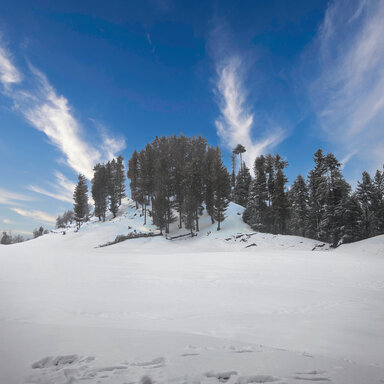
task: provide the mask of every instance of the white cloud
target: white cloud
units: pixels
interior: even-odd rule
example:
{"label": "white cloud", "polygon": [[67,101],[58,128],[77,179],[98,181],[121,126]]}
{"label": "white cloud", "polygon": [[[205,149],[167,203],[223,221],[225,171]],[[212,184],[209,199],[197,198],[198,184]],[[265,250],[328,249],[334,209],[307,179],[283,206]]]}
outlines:
{"label": "white cloud", "polygon": [[243,157],[246,163],[250,166],[257,156],[271,149],[282,141],[283,137],[283,131],[269,120],[269,132],[257,140],[253,139],[254,115],[250,110],[247,104],[247,95],[242,74],[242,63],[239,55],[220,62],[217,66],[217,80],[216,89],[219,97],[218,102],[221,114],[215,122],[218,135],[225,146],[231,150],[238,144],[244,145],[247,151]]}
{"label": "white cloud", "polygon": [[3,219],[2,222],[5,224],[13,224],[13,221],[9,219],[5,218],[7,219]]}
{"label": "white cloud", "polygon": [[[19,83],[21,80],[21,76],[19,72],[13,64],[12,64],[9,52],[6,49],[6,48],[0,45],[0,81],[4,87],[8,87],[11,83]],[[1,45],[1,39],[0,42]]]}
{"label": "white cloud", "polygon": [[32,71],[38,80],[38,88],[37,90],[38,100],[29,107],[21,109],[21,111],[28,121],[37,129],[45,133],[53,144],[65,155],[67,164],[78,173],[83,173],[89,180],[92,176],[92,172],[93,166],[97,163],[101,156],[99,151],[87,144],[85,140],[81,137],[82,132],[79,124],[73,115],[67,99],[63,96],[59,96],[42,73],[33,68]]}
{"label": "white cloud", "polygon": [[27,82],[16,88],[11,88],[12,83],[17,83],[21,81],[21,76],[11,61],[10,57],[2,46],[0,40],[0,80],[6,85],[4,93],[13,100],[15,107],[33,127],[42,132],[49,138],[50,142],[64,154],[66,164],[78,173],[84,174],[88,179],[92,178],[94,165],[98,162],[103,161],[113,156],[117,150],[122,150],[125,146],[125,140],[118,140],[110,135],[104,130],[99,145],[92,145],[87,142],[84,131],[75,116],[68,100],[57,92],[47,79],[45,75],[29,64],[30,76]]}
{"label": "white cloud", "polygon": [[310,55],[316,54],[321,63],[320,73],[316,80],[312,83],[310,91],[315,111],[328,140],[337,145],[338,150],[346,159],[351,152],[358,159],[368,159],[368,163],[374,167],[380,166],[383,161],[384,135],[383,123],[384,115],[384,2],[379,0],[363,1],[344,0],[331,2],[327,10],[323,24],[320,29]]}
{"label": "white cloud", "polygon": [[16,193],[3,189],[0,188],[0,204],[11,205],[21,201],[28,201],[32,200],[32,198],[28,196],[22,194]]}
{"label": "white cloud", "polygon": [[65,202],[72,203],[73,201],[73,195],[75,184],[69,180],[61,173],[57,171],[55,173],[56,183],[50,183],[51,189],[52,190],[48,190],[44,188],[34,185],[29,186],[28,189],[34,192],[45,195],[52,198]]}
{"label": "white cloud", "polygon": [[41,222],[51,223],[51,224],[56,222],[56,218],[53,216],[45,212],[37,210],[26,210],[19,208],[14,207],[16,208],[11,208],[13,211],[24,217],[32,218],[33,219],[37,221],[43,221]]}

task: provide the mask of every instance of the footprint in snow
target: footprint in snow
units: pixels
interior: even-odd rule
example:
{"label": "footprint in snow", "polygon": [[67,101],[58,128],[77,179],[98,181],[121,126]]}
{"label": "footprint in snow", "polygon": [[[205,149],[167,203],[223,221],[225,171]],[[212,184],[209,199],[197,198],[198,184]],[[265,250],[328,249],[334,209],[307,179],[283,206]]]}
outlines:
{"label": "footprint in snow", "polygon": [[216,373],[212,371],[208,372],[207,371],[204,375],[208,378],[215,378],[219,381],[224,383],[228,381],[231,377],[232,376],[237,375],[237,372],[235,371],[218,372]]}
{"label": "footprint in snow", "polygon": [[165,358],[163,357],[159,357],[150,361],[144,362],[137,362],[132,364],[132,365],[147,368],[157,368],[164,367],[165,365]]}
{"label": "footprint in snow", "polygon": [[254,376],[240,377],[239,377],[236,383],[237,384],[243,384],[262,383],[266,383],[275,382],[281,379],[268,375],[252,375]]}

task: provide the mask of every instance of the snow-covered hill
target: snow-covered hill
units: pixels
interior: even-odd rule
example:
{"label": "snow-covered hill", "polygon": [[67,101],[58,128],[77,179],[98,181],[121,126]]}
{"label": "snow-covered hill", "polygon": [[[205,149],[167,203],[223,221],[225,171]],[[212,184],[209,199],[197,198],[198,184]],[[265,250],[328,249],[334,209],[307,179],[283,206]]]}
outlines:
{"label": "snow-covered hill", "polygon": [[[171,240],[161,237],[134,239],[103,248],[97,247],[129,232],[146,232],[157,231],[152,225],[143,226],[143,218],[131,202],[125,202],[117,218],[103,223],[92,221],[83,225],[79,231],[67,228],[65,236],[59,231],[25,243],[0,247],[0,361],[1,383],[119,383],[150,382],[148,378],[157,383],[259,383],[263,382],[290,383],[314,382],[355,383],[378,383],[384,379],[383,325],[384,315],[384,236],[329,250],[327,245],[305,238],[255,233],[241,221],[242,208],[231,203],[222,231],[217,232],[207,216],[202,217],[199,236]],[[186,233],[173,224],[170,237]]]}
{"label": "snow-covered hill", "polygon": [[[189,231],[184,228],[179,229],[177,221],[171,224],[170,233],[159,238],[130,240],[118,245],[119,249],[147,245],[152,248],[154,242],[158,248],[167,247],[172,243],[172,248],[185,247],[201,250],[228,251],[238,250],[273,249],[310,250],[314,249],[321,250],[328,250],[330,246],[321,242],[301,237],[276,235],[255,232],[246,224],[242,220],[242,215],[244,208],[231,202],[226,214],[227,218],[222,224],[222,229],[217,232],[217,224],[212,224],[209,216],[204,212],[199,221],[200,229],[192,239],[189,235]],[[114,241],[117,235],[126,235],[130,233],[156,233],[160,232],[151,223],[151,218],[147,217],[147,225],[144,225],[144,219],[141,209],[137,210],[134,202],[125,199],[116,218],[108,217],[106,222],[101,222],[94,218],[82,225],[78,232],[74,225],[68,229],[54,231],[50,234],[39,238],[30,243],[25,243],[20,246],[35,247],[47,246],[53,244],[65,247],[92,248]]]}

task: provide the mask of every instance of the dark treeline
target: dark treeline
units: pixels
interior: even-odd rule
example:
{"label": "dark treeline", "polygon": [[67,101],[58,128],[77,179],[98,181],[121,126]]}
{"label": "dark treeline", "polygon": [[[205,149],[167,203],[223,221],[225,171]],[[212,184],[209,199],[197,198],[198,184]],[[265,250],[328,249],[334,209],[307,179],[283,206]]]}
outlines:
{"label": "dark treeline", "polygon": [[[229,174],[222,161],[221,153],[218,147],[214,148],[207,145],[207,141],[201,136],[188,138],[182,135],[175,136],[157,138],[140,152],[135,151],[128,163],[128,177],[130,181],[131,196],[138,206],[142,207],[144,214],[144,223],[146,223],[148,212],[152,219],[153,223],[158,226],[161,232],[169,233],[169,227],[172,222],[177,221],[180,229],[183,225],[192,232],[199,230],[199,218],[203,211],[203,202],[213,223],[217,222],[218,231],[225,218],[225,212],[229,203],[231,189]],[[151,207],[149,213],[147,207]]]}
{"label": "dark treeline", "polygon": [[7,245],[23,242],[27,240],[23,236],[19,234],[13,236],[11,232],[3,231],[0,240],[0,244]]}
{"label": "dark treeline", "polygon": [[[11,231],[7,232],[8,231],[3,231],[0,240],[0,244],[7,245],[24,242],[25,241],[29,240],[29,238],[26,238],[19,234],[13,235],[12,235]],[[33,238],[37,238],[44,235],[49,233],[49,231],[41,226],[39,228],[35,228],[33,231]]]}
{"label": "dark treeline", "polygon": [[[230,200],[245,207],[243,218],[255,231],[303,236],[327,242],[333,246],[366,238],[384,233],[384,171],[377,171],[373,179],[366,171],[354,192],[343,176],[340,164],[332,153],[325,154],[319,149],[314,155],[314,166],[305,179],[300,174],[288,189],[285,170],[289,163],[276,154],[258,155],[253,164],[254,178],[241,158],[246,150],[240,143],[232,152],[232,172],[231,177],[222,161],[221,149],[209,146],[203,137],[172,136],[168,137],[157,137],[140,152],[134,151],[128,162],[127,176],[130,180],[131,197],[142,210],[144,225],[149,220],[159,228],[161,233],[169,233],[170,224],[177,221],[179,228],[184,227],[192,232],[199,231],[199,219],[205,208],[213,223],[217,222],[217,229],[220,230]],[[125,193],[125,173],[123,156],[95,166],[91,192],[95,203],[94,215],[104,222],[108,209],[115,218]],[[88,219],[89,214],[87,182],[84,175],[80,175],[74,194],[74,218],[70,212],[58,218],[58,226],[75,220],[79,225]],[[236,175],[236,161],[238,155],[240,164]]]}
{"label": "dark treeline", "polygon": [[246,207],[242,219],[257,231],[279,234],[293,234],[328,242],[333,246],[359,240],[384,233],[384,171],[377,171],[373,180],[367,172],[363,173],[362,179],[354,192],[341,173],[341,165],[332,153],[325,155],[319,149],[314,155],[315,165],[305,180],[300,174],[287,191],[286,185],[287,181],[284,171],[288,163],[282,160],[279,155],[262,155],[256,158],[254,164],[254,180],[250,174],[249,169],[242,163],[233,187],[233,201]]}

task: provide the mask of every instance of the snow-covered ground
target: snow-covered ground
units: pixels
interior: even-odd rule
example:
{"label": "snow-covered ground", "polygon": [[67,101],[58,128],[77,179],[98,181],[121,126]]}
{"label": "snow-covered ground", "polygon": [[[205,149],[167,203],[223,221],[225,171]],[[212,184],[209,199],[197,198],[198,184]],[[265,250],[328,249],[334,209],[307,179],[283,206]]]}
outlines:
{"label": "snow-covered ground", "polygon": [[[97,246],[113,240],[117,235],[135,231],[143,232],[156,231],[151,225],[143,226],[143,219],[130,203],[126,203],[117,218],[104,223],[92,222],[86,224],[77,232],[70,228],[65,234],[50,234],[29,242],[0,247],[0,382],[5,384],[20,383],[132,383],[136,382],[177,383],[281,383],[325,382],[359,384],[384,382],[384,236],[330,250],[326,244],[298,237],[255,233],[241,221],[242,208],[231,203],[222,231],[217,232],[205,215],[201,221],[201,231],[197,237],[168,240],[162,237],[136,239],[101,248]],[[171,236],[187,233],[174,224]]]}

